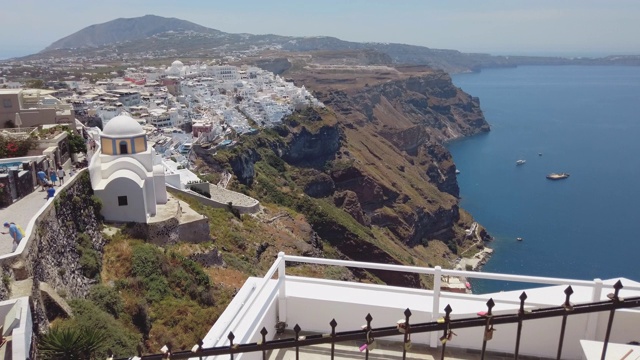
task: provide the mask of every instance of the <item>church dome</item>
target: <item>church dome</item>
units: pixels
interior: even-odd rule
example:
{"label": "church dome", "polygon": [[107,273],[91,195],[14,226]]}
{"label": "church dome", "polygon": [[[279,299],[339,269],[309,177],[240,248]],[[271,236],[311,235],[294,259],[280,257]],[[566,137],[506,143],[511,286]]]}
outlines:
{"label": "church dome", "polygon": [[124,115],[120,115],[113,118],[109,121],[107,123],[103,130],[102,135],[110,137],[131,137],[145,134],[145,132],[141,125],[135,120],[128,116]]}
{"label": "church dome", "polygon": [[181,61],[177,60],[175,61],[171,64],[172,69],[173,68],[177,68],[179,69],[184,67],[184,65]]}

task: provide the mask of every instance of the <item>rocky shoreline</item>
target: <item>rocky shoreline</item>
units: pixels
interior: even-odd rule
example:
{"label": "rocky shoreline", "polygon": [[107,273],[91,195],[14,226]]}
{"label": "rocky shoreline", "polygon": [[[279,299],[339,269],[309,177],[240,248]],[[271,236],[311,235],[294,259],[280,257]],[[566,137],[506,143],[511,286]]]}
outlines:
{"label": "rocky shoreline", "polygon": [[470,267],[472,271],[480,271],[490,258],[494,250],[485,246],[480,252],[476,253],[473,257],[469,258],[460,258],[457,262],[455,266],[455,270],[467,270],[468,267]]}

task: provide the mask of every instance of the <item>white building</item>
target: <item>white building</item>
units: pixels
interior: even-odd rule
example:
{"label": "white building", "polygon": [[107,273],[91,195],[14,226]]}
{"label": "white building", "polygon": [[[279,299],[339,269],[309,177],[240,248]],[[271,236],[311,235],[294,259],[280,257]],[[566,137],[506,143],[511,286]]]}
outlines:
{"label": "white building", "polygon": [[110,91],[118,97],[118,101],[126,107],[139,105],[141,101],[141,96],[139,92],[135,90],[114,90]]}
{"label": "white building", "polygon": [[207,71],[211,74],[215,76],[219,80],[237,80],[240,78],[239,76],[237,67],[228,65],[222,65],[218,66],[213,66],[208,68]]}
{"label": "white building", "polygon": [[140,124],[130,116],[122,115],[113,118],[106,125],[99,139],[99,152],[93,155],[90,168],[91,182],[95,193],[103,202],[102,213],[106,221],[123,222],[147,222],[148,218],[156,214],[156,205],[167,203],[167,195],[165,186],[164,171],[160,158],[151,147],[147,147],[147,140],[145,132]]}
{"label": "white building", "polygon": [[171,114],[166,110],[161,108],[157,108],[149,111],[149,116],[147,119],[147,123],[156,127],[161,128],[172,127],[173,123],[171,118]]}
{"label": "white building", "polygon": [[169,76],[175,76],[177,77],[184,76],[186,70],[184,65],[181,61],[177,60],[172,63],[170,67],[169,67],[165,70],[165,74]]}

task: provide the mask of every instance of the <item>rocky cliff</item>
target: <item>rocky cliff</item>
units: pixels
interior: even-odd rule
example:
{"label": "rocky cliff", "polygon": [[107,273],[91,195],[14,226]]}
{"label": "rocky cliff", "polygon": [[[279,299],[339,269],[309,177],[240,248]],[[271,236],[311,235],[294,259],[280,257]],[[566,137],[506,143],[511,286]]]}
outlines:
{"label": "rocky cliff", "polygon": [[[461,245],[467,241],[464,231],[473,220],[459,209],[455,166],[449,153],[443,145],[444,141],[489,130],[477,100],[454,86],[446,73],[424,68],[411,67],[398,69],[386,68],[381,71],[308,71],[285,74],[299,85],[303,84],[327,105],[327,109],[307,109],[295,113],[280,127],[265,131],[258,136],[241,138],[240,146],[217,155],[218,167],[230,166],[239,183],[236,188],[260,199],[289,207],[305,215],[315,232],[337,250],[343,258],[401,264],[446,265]],[[374,272],[374,276],[390,284],[424,286],[424,279],[406,275],[396,275]]]}
{"label": "rocky cliff", "polygon": [[[70,181],[53,202],[42,214],[37,221],[34,235],[25,249],[25,259],[16,258],[12,265],[3,267],[3,281],[0,290],[0,298],[5,299],[10,296],[31,295],[34,326],[36,332],[47,329],[50,320],[68,311],[63,304],[56,303],[51,297],[52,292],[63,298],[84,298],[92,285],[96,283],[101,269],[102,249],[106,242],[101,232],[100,203],[94,196],[86,171]],[[33,285],[30,293],[20,294],[8,294],[8,287],[14,280]]]}

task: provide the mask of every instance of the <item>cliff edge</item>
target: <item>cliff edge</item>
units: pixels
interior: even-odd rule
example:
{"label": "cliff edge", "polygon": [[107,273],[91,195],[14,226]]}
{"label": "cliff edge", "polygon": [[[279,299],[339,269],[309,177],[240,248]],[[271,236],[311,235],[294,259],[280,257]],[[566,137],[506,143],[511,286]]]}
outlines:
{"label": "cliff edge", "polygon": [[[236,177],[235,189],[257,198],[263,203],[271,203],[287,207],[304,215],[313,229],[326,244],[337,252],[337,257],[386,263],[449,266],[460,247],[466,247],[474,242],[465,233],[473,221],[459,206],[455,166],[449,152],[442,145],[443,141],[490,130],[479,107],[479,101],[454,86],[446,73],[422,67],[391,68],[375,67],[360,71],[316,68],[284,74],[300,85],[304,85],[326,104],[326,109],[307,108],[294,113],[280,127],[265,130],[257,135],[240,137],[238,146],[229,150],[218,151],[214,161],[199,157],[215,168],[228,168]],[[423,279],[407,275],[372,272],[378,279],[389,284],[423,287],[430,285]]]}

